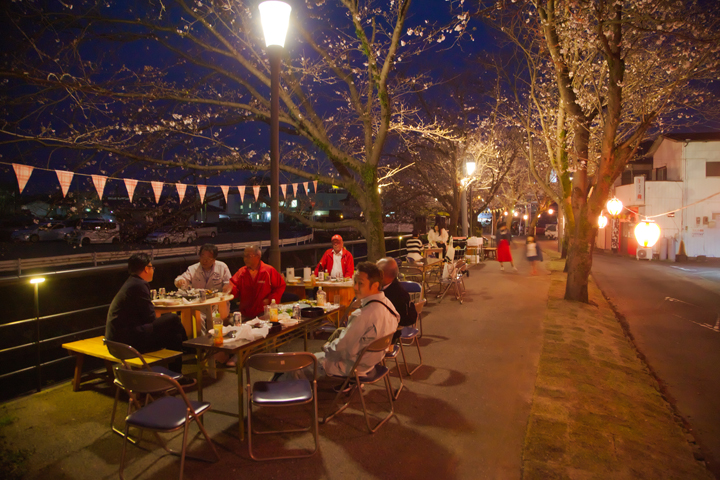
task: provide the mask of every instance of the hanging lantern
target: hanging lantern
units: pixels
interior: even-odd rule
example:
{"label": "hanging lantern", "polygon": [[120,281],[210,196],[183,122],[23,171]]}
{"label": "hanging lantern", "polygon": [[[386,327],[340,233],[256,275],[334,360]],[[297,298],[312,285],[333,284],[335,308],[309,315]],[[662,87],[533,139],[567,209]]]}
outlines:
{"label": "hanging lantern", "polygon": [[551,215],[555,212],[554,211],[552,208],[548,210],[548,214]]}
{"label": "hanging lantern", "polygon": [[608,220],[607,217],[601,214],[599,217],[598,222],[599,228],[602,229],[608,224]]}
{"label": "hanging lantern", "polygon": [[640,247],[653,247],[660,237],[660,228],[655,222],[649,219],[645,219],[645,220],[637,224],[634,230],[635,236]]}
{"label": "hanging lantern", "polygon": [[615,217],[623,210],[623,205],[621,201],[615,197],[608,201],[606,207],[607,210],[611,216]]}

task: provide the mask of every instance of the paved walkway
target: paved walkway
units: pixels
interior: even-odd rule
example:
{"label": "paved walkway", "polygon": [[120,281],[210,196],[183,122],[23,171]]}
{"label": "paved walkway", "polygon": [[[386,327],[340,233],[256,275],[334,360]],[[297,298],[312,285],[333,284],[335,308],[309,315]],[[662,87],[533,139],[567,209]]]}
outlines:
{"label": "paved walkway", "polygon": [[[396,405],[396,416],[373,436],[367,433],[360,410],[348,410],[320,428],[320,452],[309,459],[258,463],[248,457],[247,444],[238,442],[236,428],[229,417],[207,414],[206,425],[219,448],[221,461],[211,464],[187,460],[185,470],[185,479],[230,478],[356,479],[375,478],[520,479],[522,449],[541,345],[541,323],[545,310],[550,278],[546,275],[529,277],[529,266],[521,259],[518,273],[502,272],[494,260],[471,268],[466,284],[468,289],[464,305],[447,296],[440,305],[431,295],[424,319],[423,353],[425,364],[407,383]],[[17,420],[2,431],[15,446],[34,449],[27,478],[80,479],[117,478],[122,438],[110,432],[108,424],[114,391],[102,385],[74,394],[68,382],[38,394],[5,404],[0,412]],[[163,450],[145,441],[146,451],[130,446],[125,478],[151,479],[176,477],[180,465],[176,457],[163,456]],[[206,399],[223,410],[235,406],[236,379],[227,373],[206,390]],[[205,454],[205,446],[196,439],[191,449]],[[370,398],[381,398],[369,387]],[[319,350],[320,341],[310,347]]]}

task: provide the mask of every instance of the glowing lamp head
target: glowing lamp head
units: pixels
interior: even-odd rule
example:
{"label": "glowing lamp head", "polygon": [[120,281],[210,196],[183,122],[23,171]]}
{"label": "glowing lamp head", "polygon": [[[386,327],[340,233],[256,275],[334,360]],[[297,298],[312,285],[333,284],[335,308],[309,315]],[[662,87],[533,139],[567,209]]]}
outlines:
{"label": "glowing lamp head", "polygon": [[508,213],[506,210],[504,213],[504,216],[507,216],[508,214]]}
{"label": "glowing lamp head", "polygon": [[548,214],[551,215],[555,212],[554,211],[552,208],[548,210]]}
{"label": "glowing lamp head", "polygon": [[468,176],[472,176],[475,171],[476,167],[476,162],[472,161],[468,161],[467,163],[466,161],[466,172]]}
{"label": "glowing lamp head", "polygon": [[523,214],[523,219],[526,220],[528,219],[528,215],[526,213],[524,216]]}
{"label": "glowing lamp head", "polygon": [[660,228],[656,223],[648,219],[646,219],[636,225],[634,233],[640,247],[653,247],[660,237]]}
{"label": "glowing lamp head", "polygon": [[621,212],[623,208],[623,204],[622,203],[619,199],[615,198],[613,198],[607,202],[606,208],[610,215],[615,216],[616,216]]}
{"label": "glowing lamp head", "polygon": [[291,6],[285,2],[274,0],[270,0],[261,3],[258,7],[260,12],[262,26],[266,44],[266,47],[275,46],[284,47],[284,44],[289,24],[289,19],[291,11]]}
{"label": "glowing lamp head", "polygon": [[601,214],[599,217],[598,222],[599,228],[602,229],[608,224],[608,220],[607,217]]}
{"label": "glowing lamp head", "polygon": [[45,282],[45,278],[43,277],[37,277],[30,279],[30,283],[33,284],[39,284]]}
{"label": "glowing lamp head", "polygon": [[514,211],[513,214],[514,217],[518,217],[518,215],[519,215],[517,211]]}

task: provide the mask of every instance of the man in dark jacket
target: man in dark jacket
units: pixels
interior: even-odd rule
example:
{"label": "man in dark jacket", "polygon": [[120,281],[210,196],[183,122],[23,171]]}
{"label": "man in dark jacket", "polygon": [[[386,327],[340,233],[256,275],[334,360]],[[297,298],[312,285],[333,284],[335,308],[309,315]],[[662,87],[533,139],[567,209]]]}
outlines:
{"label": "man in dark jacket", "polygon": [[[142,353],[158,350],[165,348],[182,352],[182,343],[187,339],[187,335],[179,317],[175,314],[167,313],[157,318],[153,303],[152,305],[149,283],[153,279],[154,268],[148,255],[143,253],[131,255],[128,261],[128,271],[130,275],[114,298],[108,311],[105,336],[108,340],[130,345]],[[169,366],[175,372],[182,373],[182,360],[180,357]],[[184,377],[178,382],[182,385],[190,384],[194,380]]]}
{"label": "man in dark jacket", "polygon": [[[390,257],[386,257],[379,260],[377,263],[378,268],[382,271],[383,275],[381,286],[381,290],[391,302],[400,316],[399,327],[409,326],[415,324],[417,320],[417,312],[415,308],[411,303],[410,295],[404,289],[397,278],[399,273],[396,261]],[[399,339],[399,332],[395,335],[394,340]]]}

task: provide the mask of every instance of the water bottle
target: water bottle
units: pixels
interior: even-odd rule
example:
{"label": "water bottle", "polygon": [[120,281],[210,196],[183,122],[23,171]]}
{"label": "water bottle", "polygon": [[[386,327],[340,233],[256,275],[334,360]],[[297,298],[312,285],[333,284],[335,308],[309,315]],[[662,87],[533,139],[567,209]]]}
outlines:
{"label": "water bottle", "polygon": [[278,322],[278,308],[274,298],[271,302],[269,310],[269,320],[272,322]]}
{"label": "water bottle", "polygon": [[298,320],[301,319],[301,309],[299,304],[297,302],[293,307],[293,318]]}
{"label": "water bottle", "polygon": [[317,306],[325,306],[326,304],[326,292],[322,291],[322,287],[319,287],[316,297],[317,301]]}

